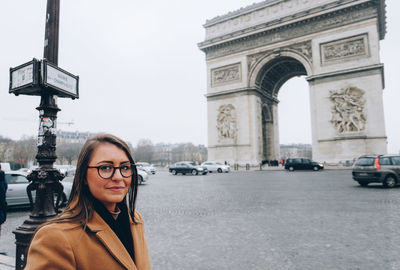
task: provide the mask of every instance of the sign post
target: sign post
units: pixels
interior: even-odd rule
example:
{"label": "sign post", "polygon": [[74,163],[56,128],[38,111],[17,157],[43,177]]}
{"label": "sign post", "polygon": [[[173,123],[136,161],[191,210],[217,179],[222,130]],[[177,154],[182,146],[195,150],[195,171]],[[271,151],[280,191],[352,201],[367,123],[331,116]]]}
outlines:
{"label": "sign post", "polygon": [[[10,79],[9,92],[17,95],[28,95],[41,96],[40,106],[36,108],[39,112],[39,124],[37,145],[38,151],[36,158],[39,164],[38,168],[31,172],[28,176],[30,183],[27,188],[28,197],[30,198],[31,207],[32,211],[27,220],[13,232],[16,238],[16,269],[24,269],[26,263],[29,244],[37,227],[56,216],[58,212],[59,201],[62,197],[63,187],[60,182],[65,176],[52,166],[57,159],[56,152],[56,142],[57,114],[60,110],[57,105],[56,98],[59,97],[79,98],[79,77],[72,74],[58,67],[58,43],[59,21],[60,0],[47,0],[46,23],[44,50],[44,60],[39,60],[35,59],[14,68],[10,68]],[[36,198],[32,199],[32,191],[36,191]]]}

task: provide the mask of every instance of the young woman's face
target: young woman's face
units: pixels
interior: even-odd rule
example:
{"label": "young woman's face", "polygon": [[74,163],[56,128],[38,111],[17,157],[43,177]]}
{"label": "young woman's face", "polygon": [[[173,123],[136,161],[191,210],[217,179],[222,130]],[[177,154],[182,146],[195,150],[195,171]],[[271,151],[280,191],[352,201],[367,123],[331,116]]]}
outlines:
{"label": "young woman's face", "polygon": [[[131,184],[132,176],[128,177],[123,177],[119,169],[116,169],[113,176],[109,179],[105,179],[100,176],[97,168],[88,168],[86,180],[90,191],[93,196],[104,204],[109,211],[115,211],[116,203],[121,202],[127,193]],[[89,167],[95,166],[108,165],[112,167],[131,166],[128,157],[124,151],[111,143],[102,143],[93,152],[89,163]]]}

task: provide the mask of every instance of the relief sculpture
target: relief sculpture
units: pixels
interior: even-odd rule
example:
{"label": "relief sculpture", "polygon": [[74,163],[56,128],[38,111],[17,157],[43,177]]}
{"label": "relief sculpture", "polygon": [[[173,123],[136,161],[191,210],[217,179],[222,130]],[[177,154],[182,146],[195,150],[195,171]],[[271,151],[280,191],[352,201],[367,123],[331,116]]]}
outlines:
{"label": "relief sculpture", "polygon": [[337,60],[342,60],[346,58],[360,57],[364,56],[368,56],[368,52],[367,35],[358,36],[339,41],[332,42],[321,45],[322,55],[322,61],[327,62]]}
{"label": "relief sculpture", "polygon": [[226,105],[221,105],[218,110],[217,123],[218,136],[220,140],[227,139],[234,139],[236,138],[237,130],[237,121],[235,108],[232,104],[228,104]]}
{"label": "relief sculpture", "polygon": [[251,70],[256,64],[261,59],[275,52],[280,53],[278,52],[285,51],[295,51],[299,53],[305,57],[308,61],[313,62],[312,55],[311,41],[305,41],[307,42],[298,43],[287,46],[277,48],[273,50],[270,50],[263,52],[251,55],[248,56],[248,71],[250,72]]}
{"label": "relief sculpture", "polygon": [[359,132],[365,130],[366,119],[364,111],[365,100],[363,96],[365,91],[355,87],[349,87],[344,89],[330,91],[330,98],[333,103],[332,110],[332,116],[331,121],[334,126],[339,133],[355,132]]}
{"label": "relief sculpture", "polygon": [[239,81],[240,81],[241,77],[240,70],[240,64],[236,64],[228,66],[212,70],[212,85],[216,85],[230,82]]}

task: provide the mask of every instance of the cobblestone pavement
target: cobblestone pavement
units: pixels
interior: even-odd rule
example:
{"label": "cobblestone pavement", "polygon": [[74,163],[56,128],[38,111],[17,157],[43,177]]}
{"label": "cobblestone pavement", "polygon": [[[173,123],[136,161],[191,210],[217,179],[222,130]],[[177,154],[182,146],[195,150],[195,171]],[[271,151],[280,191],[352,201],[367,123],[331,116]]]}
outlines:
{"label": "cobblestone pavement", "polygon": [[[140,187],[137,207],[145,219],[146,235],[151,255],[152,265],[155,270],[218,269],[269,269],[276,270],[297,269],[301,270],[314,269],[372,270],[400,269],[400,237],[397,231],[400,223],[400,188],[385,189],[378,185],[365,188],[359,187],[351,178],[351,171],[327,170],[318,172],[255,171],[224,174],[211,174],[204,176],[179,175],[175,176],[162,172],[150,177],[148,184]],[[27,212],[11,212],[3,230],[0,242],[0,251],[6,251],[8,255],[15,256],[14,235],[10,232],[26,218]]]}

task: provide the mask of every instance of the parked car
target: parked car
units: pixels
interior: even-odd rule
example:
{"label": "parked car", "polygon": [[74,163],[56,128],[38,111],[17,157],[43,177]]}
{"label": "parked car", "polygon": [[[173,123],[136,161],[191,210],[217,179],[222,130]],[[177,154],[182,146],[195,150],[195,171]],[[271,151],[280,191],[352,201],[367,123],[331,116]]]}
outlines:
{"label": "parked car", "polygon": [[211,161],[208,161],[204,162],[200,165],[207,168],[208,172],[213,172],[218,171],[216,172],[220,173],[224,172],[229,173],[231,169],[229,165],[225,165],[219,162]]}
{"label": "parked car", "polygon": [[400,155],[369,155],[367,156],[362,156],[358,158],[353,167],[352,174],[353,180],[358,182],[362,186],[366,186],[371,183],[382,183],[384,187],[391,188],[395,187],[399,183],[400,177]]}
{"label": "parked car", "polygon": [[146,162],[137,162],[136,165],[138,167],[140,167],[144,169],[148,174],[153,174],[153,176],[156,172],[156,168],[151,164]]}
{"label": "parked car", "polygon": [[311,160],[307,158],[290,158],[286,160],[285,165],[285,169],[290,170],[288,171],[301,170],[311,170],[318,171],[324,168],[324,165],[321,163],[316,162]]}
{"label": "parked car", "polygon": [[178,175],[176,174],[180,173],[184,175],[187,173],[189,174],[196,175],[200,174],[205,175],[209,172],[208,171],[206,167],[200,166],[195,165],[194,162],[178,162],[174,164],[169,168],[169,172],[173,174],[174,175]]}
{"label": "parked car", "polygon": [[138,167],[138,184],[140,185],[147,182],[149,178],[149,176],[147,172],[142,169]]}
{"label": "parked car", "polygon": [[[6,195],[6,200],[9,207],[16,206],[29,205],[29,200],[26,189],[29,183],[26,173],[17,171],[10,171],[5,173],[5,178],[8,184],[8,187]],[[60,183],[64,186],[62,198],[60,205],[64,205],[69,198],[71,191],[72,183],[63,181]],[[35,191],[32,191],[32,197],[35,201]],[[55,195],[55,201],[56,199],[56,193]]]}
{"label": "parked car", "polygon": [[76,167],[71,165],[54,165],[54,168],[58,169],[61,173],[63,173],[65,177],[72,176],[76,175],[75,174]]}

